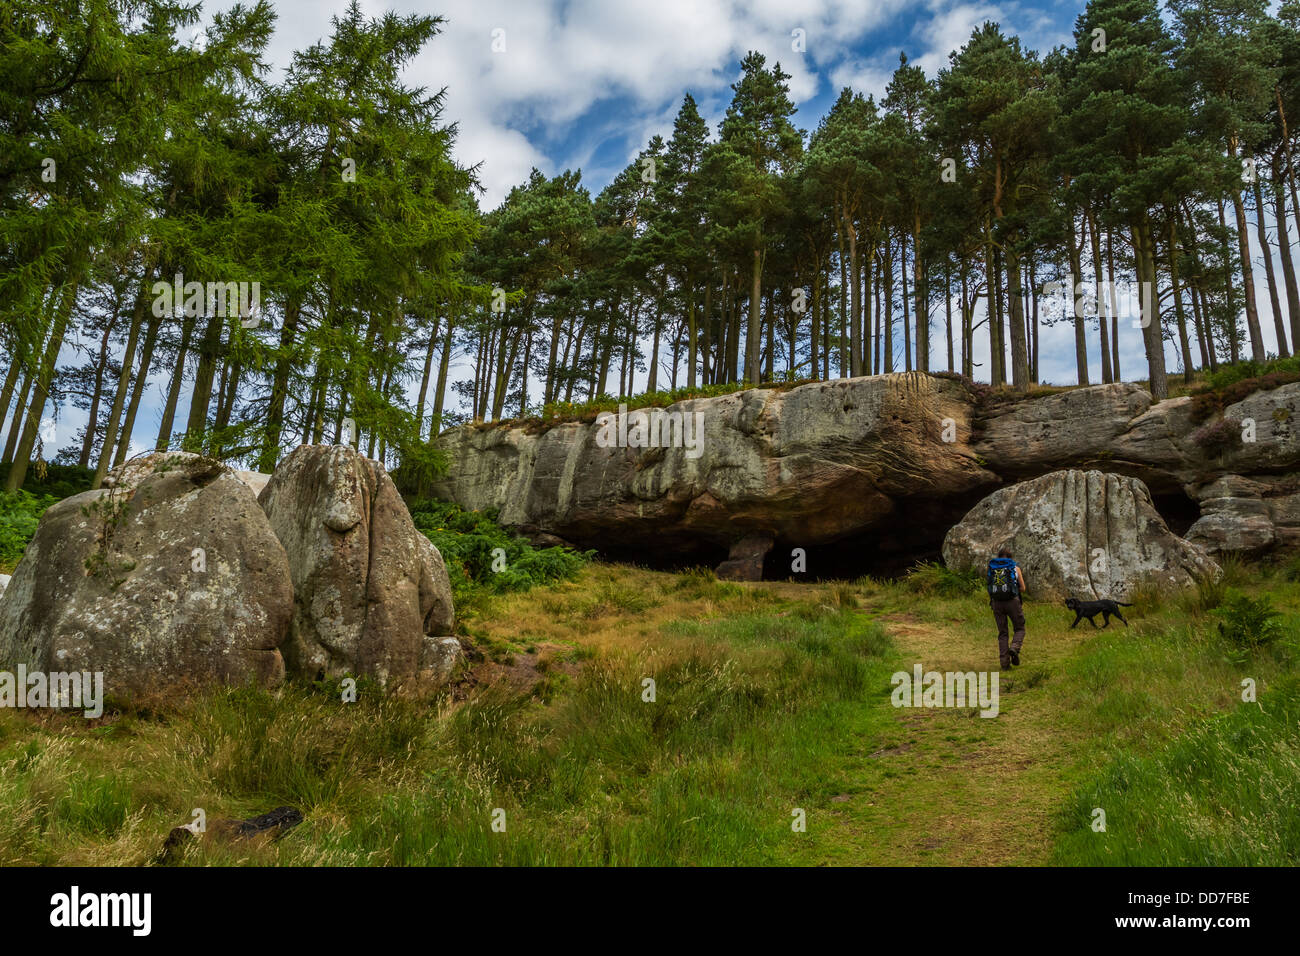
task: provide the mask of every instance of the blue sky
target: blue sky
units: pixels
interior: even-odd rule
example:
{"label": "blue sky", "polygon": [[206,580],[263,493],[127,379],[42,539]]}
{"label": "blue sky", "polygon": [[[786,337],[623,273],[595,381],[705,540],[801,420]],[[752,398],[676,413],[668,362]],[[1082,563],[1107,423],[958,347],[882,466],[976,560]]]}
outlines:
{"label": "blue sky", "polygon": [[[1081,3],[1060,1],[1034,5],[951,0],[848,2],[841,0],[794,0],[741,3],[660,0],[650,3],[550,2],[506,3],[495,0],[454,1],[437,6],[399,3],[393,9],[436,12],[447,18],[443,33],[412,66],[407,76],[431,87],[447,86],[447,116],[461,125],[460,159],[483,163],[484,205],[490,209],[534,165],[551,176],[567,168],[580,168],[593,192],[599,190],[657,133],[667,136],[684,92],[692,92],[714,129],[725,111],[744,53],[756,49],[791,73],[790,87],[800,127],[813,130],[844,85],[880,96],[903,51],[933,76],[979,24],[991,18],[1043,51],[1068,40]],[[277,38],[287,49],[312,35],[296,25]],[[803,31],[803,52],[793,50],[795,30]],[[494,35],[506,49],[493,51]]]}
{"label": "blue sky", "polygon": [[[812,131],[844,85],[880,97],[903,51],[932,78],[981,23],[991,19],[1041,53],[1069,41],[1083,0],[1050,0],[1040,3],[963,0],[759,0],[752,2],[656,0],[625,3],[596,0],[443,0],[439,3],[365,0],[361,8],[372,17],[387,9],[443,16],[443,32],[408,66],[407,83],[446,90],[445,119],[458,124],[457,158],[466,165],[480,164],[483,209],[494,207],[535,166],[548,175],[577,167],[594,195],[657,133],[667,138],[684,92],[692,92],[715,133],[747,50],[758,50],[787,71],[798,127]],[[267,56],[277,76],[288,64],[293,51],[328,37],[330,16],[343,12],[347,0],[277,0],[278,26]],[[1064,324],[1042,330],[1042,380],[1070,384],[1075,378],[1072,331]],[[153,446],[166,379],[151,383],[132,451]],[[1121,329],[1122,366],[1126,379],[1145,374],[1139,330]],[[57,445],[69,443],[86,417],[68,406],[59,414]],[[1258,301],[1269,347],[1274,344],[1267,292]],[[987,378],[987,344],[977,333],[977,378]],[[792,50],[795,30],[804,30],[804,52]],[[454,365],[453,378],[469,376],[467,363]],[[1099,360],[1095,340],[1091,359],[1095,381]],[[1170,370],[1178,368],[1172,344],[1167,355]],[[205,16],[231,3],[206,4]],[[942,304],[936,306],[936,329],[942,320]]]}

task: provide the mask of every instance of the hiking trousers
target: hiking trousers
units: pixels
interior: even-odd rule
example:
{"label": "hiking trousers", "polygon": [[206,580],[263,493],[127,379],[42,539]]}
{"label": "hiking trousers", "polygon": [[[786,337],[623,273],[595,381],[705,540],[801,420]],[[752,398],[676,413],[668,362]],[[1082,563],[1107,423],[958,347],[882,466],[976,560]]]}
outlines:
{"label": "hiking trousers", "polygon": [[[1018,653],[1022,647],[1025,635],[1025,621],[1020,597],[1016,597],[1004,600],[991,600],[990,605],[993,611],[998,629],[998,635],[1000,664],[1003,669],[1010,667],[1010,650],[1013,649]],[[1014,626],[1014,634],[1008,644],[1008,618]]]}

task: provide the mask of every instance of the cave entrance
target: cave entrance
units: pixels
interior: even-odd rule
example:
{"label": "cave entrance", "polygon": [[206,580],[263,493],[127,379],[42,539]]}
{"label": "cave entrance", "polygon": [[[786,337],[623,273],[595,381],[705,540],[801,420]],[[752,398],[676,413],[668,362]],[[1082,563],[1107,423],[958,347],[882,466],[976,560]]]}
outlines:
{"label": "cave entrance", "polygon": [[[942,562],[942,545],[947,532],[962,519],[980,498],[978,492],[944,499],[901,503],[895,513],[877,527],[830,542],[814,545],[779,538],[764,561],[764,580],[792,580],[815,581],[854,580],[865,575],[886,579],[900,578],[921,562]],[[798,574],[792,570],[792,549],[802,547],[806,556],[806,571]]]}
{"label": "cave entrance", "polygon": [[625,546],[608,546],[595,548],[601,561],[625,563],[656,571],[679,572],[698,567],[715,568],[729,557],[728,547],[705,541],[683,541],[670,544],[648,542],[635,547]]}
{"label": "cave entrance", "polygon": [[1180,489],[1158,494],[1152,492],[1152,503],[1171,531],[1180,537],[1185,536],[1190,528],[1200,516],[1200,505]]}
{"label": "cave entrance", "polygon": [[[764,560],[763,580],[793,580],[812,582],[855,580],[867,575],[883,579],[900,579],[919,562],[942,561],[941,552],[943,537],[947,530],[946,524],[933,539],[902,548],[873,532],[852,535],[832,542],[809,546],[778,540]],[[803,547],[806,572],[794,572],[794,548]]]}

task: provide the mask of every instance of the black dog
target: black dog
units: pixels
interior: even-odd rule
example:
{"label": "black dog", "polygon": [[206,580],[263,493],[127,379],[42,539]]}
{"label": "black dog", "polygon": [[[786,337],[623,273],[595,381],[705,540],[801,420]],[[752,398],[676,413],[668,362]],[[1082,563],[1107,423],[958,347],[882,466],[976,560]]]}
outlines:
{"label": "black dog", "polygon": [[1066,607],[1076,613],[1076,618],[1070,628],[1074,628],[1082,619],[1087,618],[1093,627],[1097,627],[1094,619],[1096,615],[1101,614],[1104,619],[1104,627],[1108,627],[1110,622],[1110,616],[1114,615],[1127,626],[1127,622],[1119,610],[1119,606],[1132,606],[1132,604],[1110,600],[1082,601],[1072,597],[1064,602]]}

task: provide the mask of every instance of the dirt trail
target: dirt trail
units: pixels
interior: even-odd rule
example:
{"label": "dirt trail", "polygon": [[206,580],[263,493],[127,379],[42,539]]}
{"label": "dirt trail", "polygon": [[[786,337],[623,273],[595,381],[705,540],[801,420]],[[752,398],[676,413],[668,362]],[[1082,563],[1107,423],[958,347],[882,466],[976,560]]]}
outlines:
{"label": "dirt trail", "polygon": [[[1052,840],[1052,815],[1068,794],[1078,774],[1059,692],[1064,662],[1092,634],[1064,627],[1050,607],[1027,606],[1028,632],[1020,667],[1000,675],[999,714],[994,719],[951,709],[894,708],[883,694],[869,705],[863,722],[876,732],[863,735],[863,752],[848,759],[839,792],[813,811],[830,815],[837,823],[809,842],[812,863],[913,865],[1002,864],[1041,864],[1047,862]],[[912,613],[879,614],[909,668],[919,662],[925,671],[990,671],[998,668],[996,632],[992,616],[922,622]]]}

